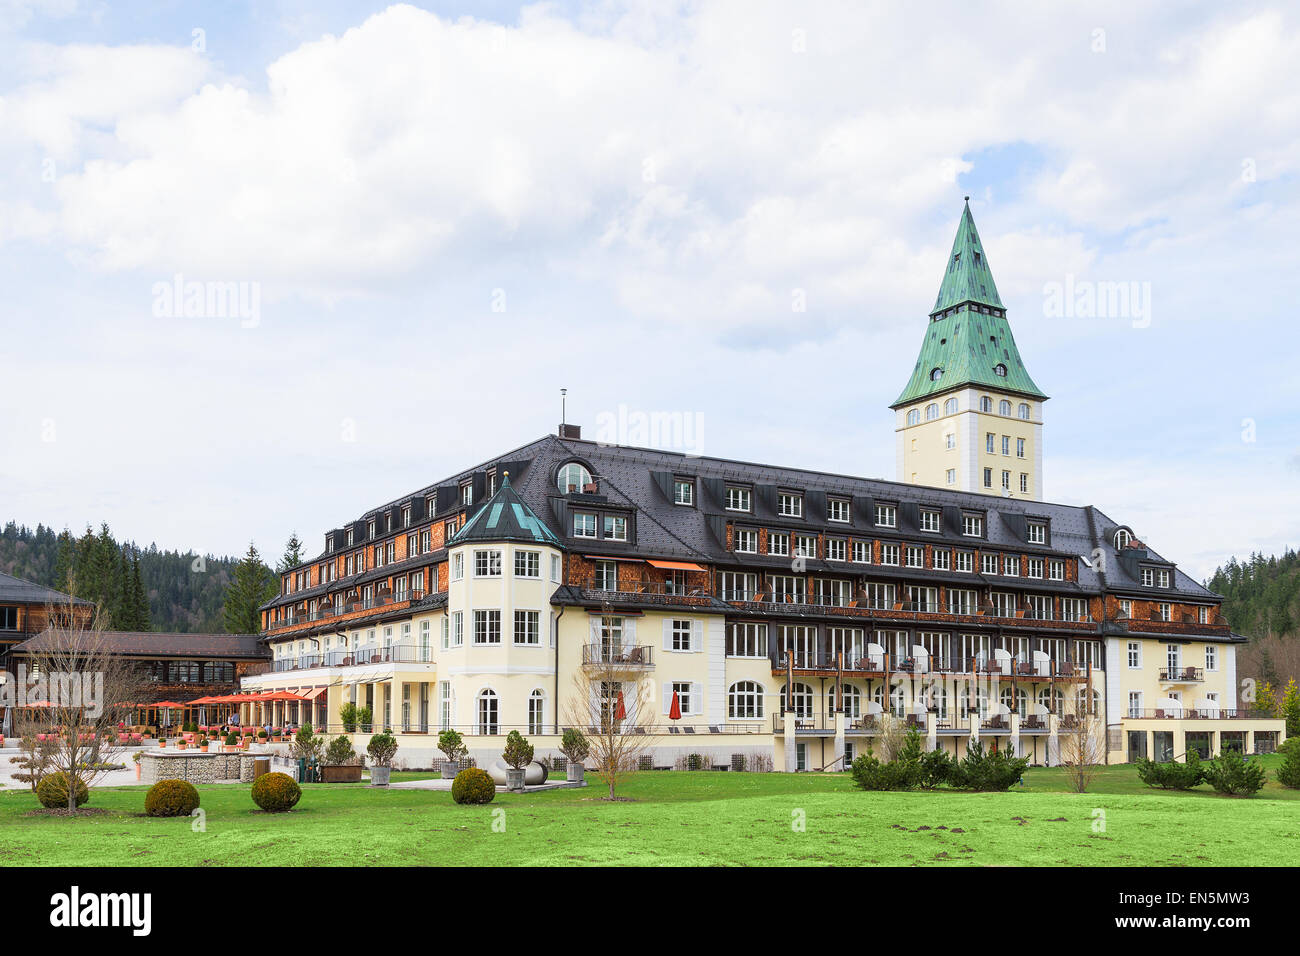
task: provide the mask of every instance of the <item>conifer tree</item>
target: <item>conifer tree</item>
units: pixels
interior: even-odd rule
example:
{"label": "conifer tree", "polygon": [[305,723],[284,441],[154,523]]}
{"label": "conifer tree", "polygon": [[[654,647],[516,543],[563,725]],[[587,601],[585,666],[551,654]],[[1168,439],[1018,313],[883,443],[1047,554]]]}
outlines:
{"label": "conifer tree", "polygon": [[295,530],[286,544],[284,553],[279,562],[276,569],[278,573],[283,573],[297,566],[302,563],[302,543]]}
{"label": "conifer tree", "polygon": [[223,618],[225,628],[228,633],[259,633],[261,629],[261,619],[259,607],[273,596],[277,590],[274,575],[262,561],[254,544],[250,542],[248,552],[236,567],[230,584],[227,589]]}
{"label": "conifer tree", "polygon": [[131,586],[131,598],[134,611],[134,630],[145,631],[151,630],[151,616],[148,591],[144,586],[140,569],[139,555],[137,551],[133,556]]}

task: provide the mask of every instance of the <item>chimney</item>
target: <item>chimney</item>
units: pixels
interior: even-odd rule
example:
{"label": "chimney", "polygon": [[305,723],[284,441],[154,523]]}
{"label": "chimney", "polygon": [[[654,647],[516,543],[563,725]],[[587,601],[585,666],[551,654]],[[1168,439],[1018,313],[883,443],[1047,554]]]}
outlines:
{"label": "chimney", "polygon": [[558,431],[558,437],[566,439],[581,440],[581,426],[573,424],[560,424]]}

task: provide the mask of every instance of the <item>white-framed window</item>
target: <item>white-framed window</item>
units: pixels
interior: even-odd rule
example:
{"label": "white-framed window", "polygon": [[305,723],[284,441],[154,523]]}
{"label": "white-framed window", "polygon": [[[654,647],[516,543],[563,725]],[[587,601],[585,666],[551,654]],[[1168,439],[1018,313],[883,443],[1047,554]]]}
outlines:
{"label": "white-framed window", "polygon": [[944,549],[934,549],[932,552],[932,563],[935,570],[939,570],[946,571],[951,570],[951,551]]}
{"label": "white-framed window", "polygon": [[853,541],[852,552],[853,556],[852,560],[856,563],[870,563],[871,559],[871,541],[856,539]]}
{"label": "white-framed window", "polygon": [[1128,716],[1135,719],[1142,717],[1142,691],[1130,691],[1128,695]]}
{"label": "white-framed window", "polygon": [[592,513],[577,512],[573,513],[573,537],[597,538],[597,528],[596,515]]}
{"label": "white-framed window", "polygon": [[749,572],[729,572],[722,572],[719,576],[720,595],[724,601],[748,601],[753,599],[757,590],[757,575]]}
{"label": "white-framed window", "polygon": [[1042,558],[1032,557],[1026,558],[1026,577],[1041,579],[1044,575],[1044,562]]}
{"label": "white-framed window", "polygon": [[477,701],[477,730],[480,735],[495,735],[499,733],[499,699],[493,690],[487,688],[480,692]]}
{"label": "white-framed window", "polygon": [[1008,576],[1020,576],[1021,562],[1019,555],[1006,555],[1004,558],[1004,574]]}
{"label": "white-framed window", "polygon": [[948,485],[952,485],[956,483],[956,470],[951,468],[946,470],[946,482]]}
{"label": "white-framed window", "polygon": [[692,642],[693,622],[689,619],[672,619],[669,626],[670,634],[669,648],[673,651],[689,652],[693,650]]}
{"label": "white-framed window", "polygon": [[875,523],[877,526],[890,528],[896,527],[897,515],[897,511],[896,506],[887,504],[877,504],[875,507]]}
{"label": "white-framed window", "polygon": [[726,510],[733,511],[748,512],[752,510],[752,489],[736,486],[726,486]]}
{"label": "white-framed window", "polygon": [[1127,665],[1129,669],[1140,669],[1142,666],[1142,647],[1140,641],[1127,641]]}
{"label": "white-framed window", "polygon": [[551,555],[551,581],[557,583],[561,582],[562,574],[562,560],[560,555]]}
{"label": "white-framed window", "polygon": [[1030,406],[1025,403],[1021,403],[1018,407],[1018,417],[1023,420],[1029,420],[1031,416]]}
{"label": "white-framed window", "polygon": [[778,496],[778,513],[785,517],[803,517],[803,498],[801,494],[790,492],[780,492]]}
{"label": "white-framed window", "polygon": [[569,462],[561,467],[558,472],[556,482],[558,490],[562,493],[582,492],[586,486],[592,482],[592,476],[588,469],[577,462]]}
{"label": "white-framed window", "polygon": [[540,552],[528,550],[516,550],[514,554],[514,572],[517,577],[528,578],[540,578]]}
{"label": "white-framed window", "polygon": [[1159,569],[1157,572],[1157,586],[1161,588],[1166,588],[1170,587],[1170,583],[1171,575],[1169,569]]}
{"label": "white-framed window", "polygon": [[982,515],[966,513],[962,517],[963,536],[982,537],[984,524]]}
{"label": "white-framed window", "polygon": [[958,410],[958,400],[954,397],[950,397],[945,401],[944,408],[944,412],[945,416],[955,414]]}
{"label": "white-framed window", "polygon": [[454,581],[459,581],[463,579],[464,573],[464,556],[462,551],[452,555],[451,562],[451,579]]}
{"label": "white-framed window", "polygon": [[920,423],[920,409],[912,408],[907,413],[907,426],[913,426]]}
{"label": "white-framed window", "polygon": [[1087,605],[1085,599],[1075,598],[1061,598],[1061,619],[1067,621],[1087,621]]}
{"label": "white-framed window", "polygon": [[1198,623],[1204,625],[1209,623],[1209,608],[1205,606],[1199,606],[1197,610],[1198,616]]}
{"label": "white-framed window", "polygon": [[868,606],[874,609],[892,609],[896,601],[896,586],[892,584],[876,583],[867,583],[865,587],[867,596]]}
{"label": "white-framed window", "polygon": [[1027,524],[1027,539],[1030,544],[1046,544],[1047,536],[1047,526],[1045,522],[1041,521],[1029,521]]}
{"label": "white-framed window", "polygon": [[1162,602],[1158,604],[1159,621],[1168,622],[1171,620],[1171,604]]}
{"label": "white-framed window", "polygon": [[764,693],[761,685],[753,681],[741,681],[731,684],[728,690],[728,720],[737,720],[761,719],[764,715]]}
{"label": "white-framed window", "polygon": [[1019,478],[1019,489],[1021,493],[1028,493],[1029,489],[1029,477],[1027,473],[1020,473]]}
{"label": "white-framed window", "polygon": [[460,500],[463,505],[468,505],[472,503],[473,499],[473,489],[472,482],[465,482],[460,488]]}
{"label": "white-framed window", "polygon": [[992,474],[993,470],[989,467],[985,467],[983,470],[983,486],[991,489],[993,481]]}
{"label": "white-framed window", "polygon": [[931,403],[926,406],[925,415],[927,421],[933,420],[939,418],[939,407],[937,403]]}
{"label": "white-framed window", "polygon": [[613,591],[618,590],[617,577],[617,563],[613,561],[602,560],[594,562],[594,586],[596,590]]}
{"label": "white-framed window", "polygon": [[975,590],[967,589],[949,589],[948,594],[950,613],[964,615],[974,615],[978,608],[978,595]]}
{"label": "white-framed window", "polygon": [[674,505],[693,506],[694,502],[694,485],[691,480],[683,479],[675,479],[673,484],[674,488]]}
{"label": "white-framed window", "polygon": [[959,572],[972,573],[974,569],[974,552],[961,550],[955,551],[955,570]]}
{"label": "white-framed window", "polygon": [[828,505],[828,520],[835,522],[842,522],[846,523],[850,521],[851,504],[849,500],[840,498],[829,498],[827,503]]}
{"label": "white-framed window", "polygon": [[1023,438],[1016,438],[1016,456],[1022,459],[1026,457],[1026,440]]}
{"label": "white-framed window", "polygon": [[796,682],[791,685],[788,699],[786,689],[783,685],[781,693],[782,711],[789,713],[796,719],[810,719],[813,715],[813,693],[810,686],[801,682]]}
{"label": "white-framed window", "polygon": [[980,401],[980,411],[983,413],[991,413],[992,411],[993,405],[991,397],[987,396],[981,396]]}
{"label": "white-framed window", "polygon": [[1121,551],[1128,547],[1132,540],[1132,536],[1130,532],[1122,528],[1115,531],[1114,539],[1115,549]]}
{"label": "white-framed window", "polygon": [[478,645],[500,645],[502,637],[501,632],[501,613],[500,609],[488,610],[475,609],[474,613],[474,627],[473,644]]}
{"label": "white-framed window", "polygon": [[941,512],[935,510],[925,509],[921,509],[920,514],[920,530],[927,532],[932,532],[937,533],[941,531]]}
{"label": "white-framed window", "polygon": [[1007,470],[1003,470],[1001,474],[1001,484],[1003,489],[1008,490],[1011,488],[1010,477],[1011,473]]}
{"label": "white-framed window", "polygon": [[1181,649],[1179,645],[1175,644],[1170,644],[1166,646],[1167,656],[1167,670],[1171,672],[1178,671],[1181,667]]}
{"label": "white-framed window", "polygon": [[766,623],[734,623],[729,626],[726,653],[728,657],[755,658],[766,658],[768,654],[767,645],[768,627]]}
{"label": "white-framed window", "polygon": [[528,705],[528,735],[540,735],[545,733],[545,693],[540,689],[534,689],[529,696]]}
{"label": "white-framed window", "polygon": [[899,545],[887,543],[882,543],[881,548],[881,565],[896,566],[899,564]]}
{"label": "white-framed window", "polygon": [[451,616],[451,642],[453,647],[459,647],[464,645],[464,621],[463,612],[459,611],[454,611]]}
{"label": "white-framed window", "polygon": [[475,577],[498,577],[502,575],[502,551],[496,549],[474,550]]}
{"label": "white-framed window", "polygon": [[1006,456],[1010,456],[1010,436],[1003,434],[1001,444],[1002,455]]}
{"label": "white-framed window", "polygon": [[1218,659],[1218,650],[1217,645],[1207,644],[1205,648],[1205,662],[1204,669],[1207,671],[1217,671]]}
{"label": "white-framed window", "polygon": [[991,432],[986,433],[986,454],[996,454],[996,434]]}
{"label": "white-framed window", "polygon": [[627,518],[623,516],[604,515],[604,536],[606,540],[627,541]]}
{"label": "white-framed window", "polygon": [[999,557],[996,553],[981,552],[981,573],[987,575],[997,575],[1000,571],[1000,562]]}
{"label": "white-framed window", "polygon": [[515,610],[513,614],[514,618],[514,628],[513,641],[515,645],[540,646],[540,612],[533,610]]}
{"label": "white-framed window", "polygon": [[1154,569],[1150,568],[1141,568],[1141,582],[1144,587],[1150,587],[1154,586]]}
{"label": "white-framed window", "polygon": [[769,531],[767,540],[768,542],[768,554],[775,556],[788,556],[790,552],[790,536],[788,532]]}
{"label": "white-framed window", "polygon": [[796,556],[815,558],[817,557],[817,535],[797,534],[795,537],[795,552]]}
{"label": "white-framed window", "polygon": [[672,696],[676,694],[681,712],[685,715],[695,713],[692,686],[692,682],[680,682],[674,681],[669,685],[667,697],[671,701]]}
{"label": "white-framed window", "polygon": [[924,548],[919,546],[907,545],[905,549],[905,566],[909,568],[924,568]]}
{"label": "white-framed window", "polygon": [[847,548],[846,540],[841,538],[826,538],[826,560],[842,562],[846,560]]}
{"label": "white-framed window", "polygon": [[1064,580],[1064,559],[1049,559],[1047,564],[1049,580],[1058,581]]}
{"label": "white-framed window", "polygon": [[756,553],[757,549],[758,535],[756,529],[736,528],[734,531],[734,550],[738,553]]}

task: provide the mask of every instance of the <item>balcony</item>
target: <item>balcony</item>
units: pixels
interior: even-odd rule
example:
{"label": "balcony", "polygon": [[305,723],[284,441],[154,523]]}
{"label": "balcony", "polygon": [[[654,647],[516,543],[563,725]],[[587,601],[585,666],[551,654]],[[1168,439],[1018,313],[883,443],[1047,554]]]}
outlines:
{"label": "balcony", "polygon": [[324,667],[343,667],[382,663],[432,663],[432,650],[409,645],[394,645],[387,647],[368,646],[352,650],[337,650],[321,654],[301,655],[289,658],[278,659],[272,662],[271,670],[278,673]]}
{"label": "balcony", "polygon": [[671,607],[688,606],[708,606],[715,603],[706,587],[687,587],[675,590],[672,585],[662,582],[645,582],[612,587],[578,585],[574,587],[584,602],[614,605],[650,605]]}
{"label": "balcony", "polygon": [[650,645],[629,646],[598,644],[583,645],[582,662],[584,667],[603,668],[620,671],[643,671],[653,668],[653,657],[654,647]]}
{"label": "balcony", "polygon": [[1039,626],[1080,630],[1092,629],[1097,623],[1088,611],[1054,612],[1039,616],[1032,606],[1000,607],[990,604],[974,607],[967,605],[950,606],[942,601],[926,602],[896,601],[891,604],[861,600],[844,600],[837,596],[815,596],[811,599],[803,595],[781,593],[770,595],[763,589],[757,590],[721,590],[717,599],[743,609],[763,613],[776,613],[787,611],[792,614],[884,618],[918,621],[944,621],[957,617],[1004,621],[1017,626]]}
{"label": "balcony", "polygon": [[268,633],[294,627],[329,621],[336,621],[349,616],[357,616],[368,611],[380,611],[418,602],[428,595],[426,591],[418,589],[409,589],[393,594],[385,594],[368,599],[360,599],[343,603],[336,609],[332,604],[321,607],[314,611],[298,613],[288,618],[268,622],[264,630]]}
{"label": "balcony", "polygon": [[1248,719],[1257,720],[1276,719],[1272,713],[1263,710],[1208,707],[1192,708],[1170,708],[1149,709],[1130,708],[1125,711],[1125,719],[1190,720]]}
{"label": "balcony", "polygon": [[1170,683],[1195,683],[1204,681],[1204,673],[1202,668],[1190,667],[1180,667],[1163,669],[1159,673],[1159,681]]}
{"label": "balcony", "polygon": [[937,675],[951,676],[979,675],[1026,681],[1055,681],[1076,682],[1088,680],[1088,666],[1077,662],[1049,660],[1039,663],[1016,660],[1006,662],[990,659],[935,656],[901,656],[888,653],[858,657],[852,652],[845,652],[842,657],[842,667],[838,656],[822,648],[808,651],[776,652],[770,657],[773,676],[783,676],[792,663],[796,676],[812,676],[879,677],[888,674]]}

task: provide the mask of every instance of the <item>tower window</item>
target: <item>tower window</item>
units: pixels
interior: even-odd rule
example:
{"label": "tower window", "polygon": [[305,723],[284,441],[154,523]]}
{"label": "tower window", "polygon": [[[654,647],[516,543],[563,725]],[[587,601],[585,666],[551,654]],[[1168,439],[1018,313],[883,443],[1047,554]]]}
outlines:
{"label": "tower window", "polygon": [[988,396],[982,396],[980,400],[980,410],[984,413],[992,413],[992,399]]}
{"label": "tower window", "polygon": [[920,410],[915,408],[908,411],[907,418],[907,425],[911,426],[919,424],[920,420]]}
{"label": "tower window", "polygon": [[1025,403],[1020,403],[1018,413],[1021,420],[1030,420],[1030,409],[1029,405]]}
{"label": "tower window", "polygon": [[939,406],[935,403],[931,403],[926,408],[926,419],[927,421],[935,419],[939,416]]}
{"label": "tower window", "polygon": [[930,371],[930,381],[939,381],[943,374],[943,370],[937,367]]}
{"label": "tower window", "polygon": [[1000,363],[993,368],[994,374],[1000,377],[1006,377],[1007,373],[1007,367],[1003,364]]}

